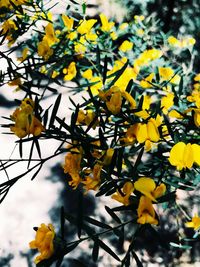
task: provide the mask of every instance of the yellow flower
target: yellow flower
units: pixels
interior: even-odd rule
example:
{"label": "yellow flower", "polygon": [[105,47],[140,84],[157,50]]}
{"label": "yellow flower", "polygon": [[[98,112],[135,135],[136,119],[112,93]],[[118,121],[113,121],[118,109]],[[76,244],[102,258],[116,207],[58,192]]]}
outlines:
{"label": "yellow flower", "polygon": [[143,15],[135,15],[134,18],[136,23],[143,21],[145,18]]}
{"label": "yellow flower", "polygon": [[123,186],[122,190],[121,191],[117,190],[115,194],[112,195],[112,199],[114,199],[118,201],[126,206],[128,206],[130,204],[130,200],[129,199],[131,195],[134,190],[134,186],[133,186],[132,182],[126,182]]}
{"label": "yellow flower", "polygon": [[75,77],[76,77],[77,72],[76,67],[76,66],[75,62],[71,62],[68,66],[68,67],[63,69],[63,74],[66,74],[64,75],[64,79],[65,81],[69,81],[71,80]]}
{"label": "yellow flower", "polygon": [[119,29],[122,30],[126,29],[129,25],[128,23],[122,23],[121,25],[120,23]]}
{"label": "yellow flower", "polygon": [[138,127],[136,133],[136,138],[139,143],[144,143],[145,141],[145,147],[147,151],[151,149],[152,145],[151,141],[152,142],[158,142],[160,138],[160,134],[159,133],[157,124],[155,119],[151,118],[150,118],[147,123],[138,123]]}
{"label": "yellow flower", "polygon": [[85,46],[86,40],[84,37],[85,36],[81,36],[80,40],[74,43],[74,49],[77,54],[78,52],[78,57],[82,58],[84,53],[86,52],[87,48],[86,44]]}
{"label": "yellow flower", "polygon": [[[77,123],[78,123],[89,126],[90,124],[94,119],[95,118],[95,114],[92,110],[88,110],[84,111],[85,110],[79,110],[77,119]],[[96,120],[92,128],[95,129],[97,125],[98,121]]]}
{"label": "yellow flower", "polygon": [[170,154],[169,161],[171,165],[176,166],[177,170],[181,170],[184,168],[188,168],[188,169],[192,168],[193,164],[195,163],[198,165],[200,165],[200,146],[196,144],[189,144],[191,143],[186,144],[183,142],[179,142],[173,146],[170,152]]}
{"label": "yellow flower", "polygon": [[168,114],[169,117],[179,119],[183,119],[183,117],[179,112],[175,110],[171,110]]}
{"label": "yellow flower", "polygon": [[38,55],[44,58],[44,60],[48,60],[50,56],[54,55],[53,54],[53,49],[51,48],[50,47],[46,39],[43,39],[42,41],[38,43]]}
{"label": "yellow flower", "polygon": [[169,67],[160,67],[158,68],[159,70],[159,74],[162,79],[162,80],[166,81],[170,80],[173,76],[174,75],[174,71]]}
{"label": "yellow flower", "polygon": [[173,36],[169,36],[168,41],[169,44],[173,47],[177,47],[183,49],[181,48],[186,48],[190,46],[193,46],[196,42],[196,40],[195,39],[191,37],[187,37],[183,38],[180,40],[179,40]]}
{"label": "yellow flower", "polygon": [[187,99],[189,102],[195,102],[195,104],[199,109],[200,107],[200,90],[193,90],[192,95],[188,96]]}
{"label": "yellow flower", "polygon": [[119,50],[123,52],[126,52],[132,49],[133,47],[133,43],[127,40],[126,40],[120,45]]}
{"label": "yellow flower", "polygon": [[144,35],[144,30],[140,28],[141,29],[137,29],[136,32],[136,34],[140,36]]}
{"label": "yellow flower", "polygon": [[8,42],[9,46],[15,42],[15,40],[13,36],[13,33],[18,29],[17,26],[13,20],[9,19],[7,19],[2,25],[1,27],[2,31],[2,35],[5,34],[6,34],[6,38],[9,42],[9,44]]}
{"label": "yellow flower", "polygon": [[194,109],[194,122],[197,127],[200,127],[200,109]]}
{"label": "yellow flower", "polygon": [[173,99],[174,101],[174,93],[168,93],[167,95],[161,98],[161,107],[164,114],[167,114],[169,109],[173,106],[174,102]]}
{"label": "yellow flower", "polygon": [[137,68],[138,68],[149,65],[151,62],[152,61],[157,59],[161,57],[162,55],[162,51],[153,48],[153,49],[146,50],[142,52],[139,56],[134,62],[134,67]]}
{"label": "yellow flower", "polygon": [[16,91],[20,90],[20,85],[22,85],[22,82],[20,78],[15,78],[15,79],[10,81],[8,84],[10,86],[18,86],[15,88],[15,92]]}
{"label": "yellow flower", "polygon": [[194,230],[198,230],[200,227],[200,216],[199,218],[198,214],[195,214],[193,218],[192,216],[192,220],[190,222],[186,222],[185,225],[185,226],[190,228],[194,228]]}
{"label": "yellow flower", "polygon": [[73,28],[74,23],[74,19],[67,16],[68,15],[62,14],[62,20],[64,24],[65,28],[66,26],[67,31],[71,31]]}
{"label": "yellow flower", "polygon": [[111,96],[110,100],[108,100],[106,101],[106,105],[108,109],[111,113],[115,115],[119,113],[121,110],[122,100],[122,96],[120,91],[115,91],[117,92],[114,92]]}
{"label": "yellow flower", "polygon": [[136,107],[136,103],[132,96],[127,92],[122,90],[117,86],[112,86],[108,91],[104,92],[99,92],[99,96],[102,100],[106,102],[106,105],[109,111],[115,115],[117,114],[121,111],[122,99],[125,98],[130,105],[131,110],[132,109]]}
{"label": "yellow flower", "polygon": [[155,202],[157,202],[156,198],[158,198],[162,196],[165,192],[166,190],[166,186],[162,183],[158,186],[157,187],[153,179],[148,177],[140,177],[134,184],[134,188],[150,199]]}
{"label": "yellow flower", "polygon": [[72,180],[70,182],[69,180],[69,185],[70,185],[74,188],[72,189],[76,189],[80,183],[82,181],[80,176],[79,173],[81,170],[82,151],[82,149],[80,148],[73,148],[72,147],[71,152],[68,152],[65,157],[65,163],[63,167],[64,169],[64,173],[65,173],[69,174]]}
{"label": "yellow flower", "polygon": [[199,73],[195,75],[194,80],[195,81],[199,82],[200,80],[200,73]]}
{"label": "yellow flower", "polygon": [[124,137],[121,141],[125,142],[125,144],[129,144],[127,145],[134,143],[135,143],[136,139],[136,135],[138,128],[138,124],[133,124],[135,125],[130,126],[127,131],[125,135],[125,139]]}
{"label": "yellow flower", "polygon": [[101,29],[102,31],[107,32],[111,31],[111,30],[115,24],[114,22],[109,22],[107,17],[106,16],[106,15],[101,13],[100,15],[101,25],[102,23]]}
{"label": "yellow flower", "polygon": [[39,120],[35,117],[33,113],[34,103],[31,99],[27,98],[23,100],[20,106],[20,108],[17,108],[11,116],[10,115],[11,119],[16,123],[14,125],[10,127],[10,130],[16,134],[19,138],[22,138],[30,134],[37,136],[41,134],[41,132],[45,130],[45,129]]}
{"label": "yellow flower", "polygon": [[155,74],[153,73],[150,74],[144,79],[140,81],[140,86],[143,88],[150,88],[154,86],[151,84],[153,79],[154,79]]}
{"label": "yellow flower", "polygon": [[81,34],[81,35],[85,34],[89,34],[92,28],[97,21],[96,19],[90,19],[88,20],[82,20],[81,19],[80,24],[77,29],[77,32]]}
{"label": "yellow flower", "polygon": [[53,71],[51,75],[51,76],[53,79],[57,77],[60,73],[58,71],[54,70]]}
{"label": "yellow flower", "polygon": [[84,188],[86,191],[93,190],[97,190],[97,189],[99,186],[101,179],[101,175],[102,165],[97,163],[94,167],[92,172],[92,176],[87,176],[84,181],[81,182],[84,184]]}
{"label": "yellow flower", "polygon": [[180,41],[176,38],[173,36],[169,36],[168,38],[168,42],[171,46],[180,47],[181,45]]}
{"label": "yellow flower", "polygon": [[87,70],[82,73],[82,77],[89,80],[93,77],[93,73],[91,69],[89,69]]}
{"label": "yellow flower", "polygon": [[92,76],[89,80],[90,83],[96,83],[92,85],[91,84],[90,89],[93,95],[94,96],[98,95],[100,90],[103,86],[103,83],[101,77],[95,76],[93,78]]}
{"label": "yellow flower", "polygon": [[54,228],[52,224],[45,225],[43,222],[39,228],[37,228],[35,239],[29,243],[30,248],[33,249],[39,249],[37,250],[41,253],[34,259],[35,264],[37,264],[41,261],[49,258],[53,255],[54,251],[54,246],[53,242],[55,237],[55,233]]}
{"label": "yellow flower", "polygon": [[49,44],[47,45],[51,46],[58,42],[60,40],[56,37],[55,33],[52,23],[48,23],[46,27],[45,28],[45,37],[44,35],[43,40],[44,40]]}
{"label": "yellow flower", "polygon": [[152,224],[156,225],[158,224],[158,220],[154,217],[156,217],[155,211],[152,204],[151,200],[147,197],[145,196],[141,196],[140,198],[139,205],[137,211],[138,217],[137,222],[140,224]]}
{"label": "yellow flower", "polygon": [[19,61],[22,62],[27,58],[29,50],[28,47],[25,47],[22,51],[22,56],[16,59]]}

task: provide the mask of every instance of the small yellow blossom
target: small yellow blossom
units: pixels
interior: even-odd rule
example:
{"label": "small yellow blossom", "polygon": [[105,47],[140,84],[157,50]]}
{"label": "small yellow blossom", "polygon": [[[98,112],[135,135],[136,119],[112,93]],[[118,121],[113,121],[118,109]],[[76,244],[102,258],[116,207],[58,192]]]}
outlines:
{"label": "small yellow blossom", "polygon": [[22,62],[27,58],[29,50],[28,47],[25,47],[22,51],[22,56],[17,58],[18,61]]}
{"label": "small yellow blossom", "polygon": [[86,42],[86,40],[84,36],[80,36],[82,37],[78,40],[80,41],[75,42],[74,45],[74,49],[76,53],[77,53],[79,58],[82,58],[87,49]]}
{"label": "small yellow blossom", "polygon": [[136,138],[139,143],[145,143],[145,147],[147,151],[151,149],[152,147],[152,142],[158,142],[160,138],[160,134],[159,133],[157,124],[155,119],[154,118],[150,118],[147,123],[138,123],[138,125],[136,133]]}
{"label": "small yellow blossom", "polygon": [[47,45],[51,46],[58,42],[60,40],[56,37],[55,33],[54,28],[52,23],[48,23],[46,27],[45,28],[45,37],[44,35],[43,40],[44,40],[49,44]]}
{"label": "small yellow blossom", "polygon": [[156,225],[158,224],[158,220],[156,218],[156,214],[152,204],[152,202],[149,198],[145,196],[141,196],[140,198],[139,205],[137,211],[138,217],[137,222],[140,224],[152,224]]}
{"label": "small yellow blossom", "polygon": [[169,109],[173,106],[174,102],[173,99],[174,101],[174,93],[168,93],[167,95],[161,98],[161,107],[164,114],[167,114]]}
{"label": "small yellow blossom", "polygon": [[144,30],[140,28],[136,30],[136,34],[140,36],[143,36],[144,34]]}
{"label": "small yellow blossom", "polygon": [[124,30],[129,26],[128,23],[123,23],[121,24],[120,24],[119,28],[120,30]]}
{"label": "small yellow blossom", "polygon": [[170,118],[183,119],[183,116],[176,110],[171,110],[168,114],[168,115]]}
{"label": "small yellow blossom", "polygon": [[183,142],[179,142],[173,146],[170,152],[170,154],[169,161],[171,165],[176,166],[177,170],[181,170],[184,168],[188,168],[188,169],[192,168],[193,164],[195,163],[198,165],[200,165],[200,146],[196,144],[189,144],[191,143],[186,144]]}
{"label": "small yellow blossom", "polygon": [[97,163],[94,167],[92,171],[92,175],[91,176],[87,176],[84,181],[81,182],[84,184],[84,188],[86,191],[93,190],[97,190],[100,184],[101,180],[101,175],[102,165]]}
{"label": "small yellow blossom", "polygon": [[39,120],[34,116],[34,104],[33,100],[27,98],[22,101],[22,102],[19,109],[18,107],[11,116],[10,116],[13,122],[14,120],[15,124],[10,127],[10,130],[16,134],[19,138],[22,138],[30,134],[37,136],[41,134],[41,132],[45,130],[43,126]]}
{"label": "small yellow blossom", "polygon": [[38,250],[40,253],[41,254],[37,256],[34,261],[36,265],[37,264],[43,260],[48,259],[53,255],[54,251],[54,246],[53,242],[55,237],[55,232],[54,228],[52,224],[45,225],[43,222],[39,228],[37,228],[35,239],[29,243],[30,248],[33,249],[38,249]]}
{"label": "small yellow blossom", "polygon": [[143,15],[136,15],[134,16],[135,22],[138,22],[136,23],[143,21],[145,18]]}
{"label": "small yellow blossom", "polygon": [[153,78],[154,80],[155,75],[156,74],[152,73],[150,74],[144,79],[140,81],[140,86],[143,88],[152,88],[153,87],[152,82]]}
{"label": "small yellow blossom", "polygon": [[63,74],[66,74],[64,75],[64,79],[65,81],[69,81],[71,80],[75,77],[76,77],[77,72],[76,67],[76,66],[75,62],[71,62],[68,66],[68,67],[63,69]]}
{"label": "small yellow blossom", "polygon": [[128,206],[130,204],[130,200],[129,199],[131,195],[134,190],[134,187],[132,182],[126,182],[123,186],[122,190],[121,191],[117,190],[115,194],[112,195],[112,199],[114,199],[120,202],[126,206]]}
{"label": "small yellow blossom", "polygon": [[67,16],[68,15],[62,14],[61,18],[62,16],[62,21],[63,21],[65,28],[66,26],[67,31],[71,31],[73,28],[74,23],[74,19]]}
{"label": "small yellow blossom", "polygon": [[126,40],[120,45],[119,49],[120,51],[125,52],[132,50],[133,46],[133,43],[127,40]]}
{"label": "small yellow blossom", "polygon": [[[95,118],[95,114],[94,111],[90,110],[85,110],[87,111],[81,110],[79,110],[77,119],[77,123],[81,123],[80,124],[89,126],[94,119]],[[96,120],[93,125],[92,128],[95,129],[97,125],[98,121]]]}
{"label": "small yellow blossom", "polygon": [[64,169],[64,173],[65,173],[69,174],[72,180],[70,182],[69,180],[69,185],[71,185],[73,189],[76,189],[82,180],[79,173],[81,170],[82,151],[82,148],[73,148],[66,154],[65,159],[65,163],[63,167]]}
{"label": "small yellow blossom", "polygon": [[91,32],[92,28],[97,21],[96,19],[91,19],[87,20],[81,20],[79,25],[77,29],[77,32],[81,34],[81,35],[88,34]]}
{"label": "small yellow blossom", "polygon": [[53,54],[53,50],[49,45],[46,39],[43,39],[42,41],[38,43],[38,55],[44,58],[44,60],[48,60],[50,56],[54,55]]}
{"label": "small yellow blossom", "polygon": [[200,73],[199,73],[195,75],[194,80],[194,81],[199,82],[200,80]]}
{"label": "small yellow blossom", "polygon": [[139,68],[144,66],[148,66],[151,62],[152,61],[157,59],[161,57],[162,55],[162,51],[152,48],[154,49],[149,49],[142,52],[139,56],[134,62],[134,66],[135,68]]}
{"label": "small yellow blossom", "polygon": [[57,77],[60,73],[58,71],[54,70],[53,71],[51,75],[51,76],[53,79]]}
{"label": "small yellow blossom", "polygon": [[158,186],[157,187],[153,179],[148,177],[140,177],[134,184],[134,188],[150,199],[155,202],[157,202],[157,200],[156,199],[160,197],[165,193],[166,189],[166,188],[165,184],[162,183]]}
{"label": "small yellow blossom", "polygon": [[92,69],[89,69],[87,70],[82,73],[82,77],[89,80],[93,77],[93,74]]}
{"label": "small yellow blossom", "polygon": [[6,38],[9,42],[8,44],[9,46],[13,44],[15,41],[14,37],[13,36],[14,32],[18,29],[16,24],[13,20],[9,19],[8,19],[1,25],[2,33],[2,34],[6,34]]}
{"label": "small yellow blossom", "polygon": [[182,48],[180,49],[185,48],[192,46],[196,43],[196,40],[194,38],[190,37],[184,37],[181,39],[180,40],[176,38],[173,36],[169,36],[168,39],[168,43],[173,47]]}
{"label": "small yellow blossom", "polygon": [[185,223],[185,226],[190,228],[194,228],[195,232],[196,231],[200,228],[200,216],[199,218],[198,214],[195,214],[191,221]]}
{"label": "small yellow blossom", "polygon": [[115,24],[114,22],[109,22],[108,19],[105,14],[101,13],[100,15],[101,25],[102,23],[101,29],[102,31],[107,32],[111,31],[111,30]]}
{"label": "small yellow blossom", "polygon": [[174,71],[169,67],[161,67],[157,68],[159,69],[159,74],[161,78],[165,81],[169,80],[173,77],[174,73]]}
{"label": "small yellow blossom", "polygon": [[132,96],[127,92],[125,91],[121,91],[119,87],[117,86],[112,86],[108,91],[104,92],[99,92],[99,96],[102,100],[106,102],[106,105],[109,111],[115,115],[119,113],[121,111],[122,99],[124,98],[129,102],[130,106],[131,109],[136,107],[136,103]]}

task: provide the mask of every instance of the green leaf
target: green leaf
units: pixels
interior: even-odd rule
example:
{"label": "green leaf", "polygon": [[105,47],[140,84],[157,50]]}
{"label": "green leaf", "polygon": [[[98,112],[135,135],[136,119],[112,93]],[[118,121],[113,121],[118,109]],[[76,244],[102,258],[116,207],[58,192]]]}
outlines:
{"label": "green leaf", "polygon": [[55,102],[52,112],[50,121],[49,126],[51,128],[53,126],[55,118],[56,118],[57,112],[60,104],[61,98],[61,96],[63,95],[59,94]]}
{"label": "green leaf", "polygon": [[106,78],[107,72],[108,59],[106,55],[104,59],[103,73],[103,83],[104,85],[106,80],[107,76]]}
{"label": "green leaf", "polygon": [[29,157],[27,169],[29,169],[29,167],[31,162],[33,151],[34,145],[34,141],[33,139],[31,146]]}
{"label": "green leaf", "polygon": [[144,149],[144,148],[143,146],[139,153],[136,160],[132,171],[133,171],[133,174],[135,174],[137,170],[138,165],[141,163],[141,159],[143,155]]}
{"label": "green leaf", "polygon": [[34,143],[36,147],[39,157],[41,158],[41,152],[39,142],[37,138],[35,138]]}
{"label": "green leaf", "polygon": [[95,263],[98,259],[99,253],[99,246],[98,242],[94,242],[92,253],[92,258]]}
{"label": "green leaf", "polygon": [[121,220],[119,218],[114,212],[114,211],[107,206],[105,206],[105,209],[109,215],[113,218],[113,220],[120,224],[121,224]]}
{"label": "green leaf", "polygon": [[85,1],[82,5],[82,10],[84,16],[86,14],[86,10],[87,6]]}
{"label": "green leaf", "polygon": [[99,246],[114,258],[118,261],[120,262],[121,261],[120,259],[112,249],[101,240],[97,238],[94,238],[92,237],[93,240],[98,243]]}
{"label": "green leaf", "polygon": [[38,169],[34,174],[31,179],[32,180],[34,180],[37,175],[40,171],[43,165],[42,162]]}
{"label": "green leaf", "polygon": [[110,229],[112,229],[112,227],[102,222],[98,221],[97,220],[87,216],[84,216],[83,219],[89,223],[93,225],[97,226],[101,228]]}
{"label": "green leaf", "polygon": [[96,51],[96,66],[100,74],[102,73],[101,64],[101,59],[99,46],[97,44]]}
{"label": "green leaf", "polygon": [[131,252],[133,257],[134,257],[135,260],[138,267],[143,267],[143,264],[142,263],[135,252],[132,250]]}
{"label": "green leaf", "polygon": [[192,247],[193,246],[179,244],[172,242],[170,242],[170,246],[175,247],[173,248],[184,249],[191,249]]}
{"label": "green leaf", "polygon": [[23,156],[23,149],[22,145],[23,143],[21,139],[19,141],[19,150],[20,158],[24,157]]}

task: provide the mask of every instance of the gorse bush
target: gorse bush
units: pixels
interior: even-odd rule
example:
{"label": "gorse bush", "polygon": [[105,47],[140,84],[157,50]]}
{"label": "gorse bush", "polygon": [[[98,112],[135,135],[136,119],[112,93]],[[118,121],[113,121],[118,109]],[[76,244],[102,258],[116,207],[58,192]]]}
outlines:
{"label": "gorse bush", "polygon": [[[35,258],[35,265],[40,266],[51,266],[55,261],[59,267],[65,255],[73,251],[82,242],[91,241],[91,254],[94,261],[98,261],[99,247],[112,256],[116,262],[116,266],[131,266],[132,257],[138,266],[142,266],[142,262],[136,254],[141,233],[147,229],[159,235],[159,223],[166,212],[176,207],[182,214],[180,221],[184,228],[189,227],[195,230],[194,238],[181,237],[171,245],[180,249],[189,249],[193,241],[197,241],[199,237],[200,217],[196,214],[187,214],[176,202],[176,190],[193,191],[199,184],[200,147],[199,140],[200,112],[200,74],[193,71],[195,39],[191,36],[177,37],[160,31],[159,22],[152,16],[135,15],[132,22],[116,23],[102,14],[93,18],[87,17],[87,4],[78,5],[74,0],[66,7],[66,11],[56,16],[51,14],[51,2],[47,4],[41,0],[4,0],[0,2],[1,42],[5,49],[0,55],[7,63],[7,70],[1,72],[0,77],[1,86],[9,86],[17,99],[19,92],[24,98],[15,101],[17,106],[7,117],[9,123],[4,123],[3,127],[16,136],[16,142],[19,148],[19,159],[1,160],[1,172],[7,172],[12,166],[28,161],[27,170],[16,176],[10,177],[7,181],[0,184],[1,203],[13,185],[28,173],[34,179],[48,160],[63,155],[61,164],[66,177],[66,182],[74,190],[80,190],[82,197],[91,192],[95,192],[96,201],[100,201],[102,195],[106,197],[111,205],[104,208],[112,219],[111,223],[92,217],[84,215],[81,209],[81,203],[76,216],[68,213],[61,207],[60,231],[56,231],[53,225],[44,223],[34,228],[36,232],[35,240],[30,242],[30,248],[38,250],[40,254]],[[67,90],[80,95],[79,102],[73,100],[73,96],[69,97],[73,106],[69,120],[59,116],[59,111],[67,108],[62,106],[62,97]],[[46,140],[53,140],[59,145],[45,158],[40,145]],[[77,239],[69,240],[65,235],[65,224],[77,226]],[[31,144],[28,158],[24,157],[24,145]],[[39,158],[33,160],[33,153],[36,149]],[[114,236],[116,241],[110,245],[110,236]],[[123,248],[123,252],[117,253],[119,245]],[[48,107],[43,103],[49,98]],[[130,245],[126,248],[122,245],[126,242]],[[170,245],[166,242],[165,246],[169,249]],[[17,52],[17,60],[13,59]],[[51,102],[52,96],[57,97]]]}

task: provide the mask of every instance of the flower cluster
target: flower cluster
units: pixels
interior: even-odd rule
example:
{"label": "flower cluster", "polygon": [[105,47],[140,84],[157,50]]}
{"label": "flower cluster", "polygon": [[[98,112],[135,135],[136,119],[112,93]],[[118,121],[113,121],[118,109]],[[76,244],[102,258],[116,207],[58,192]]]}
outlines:
{"label": "flower cluster", "polygon": [[36,229],[36,233],[35,240],[31,241],[29,244],[30,248],[33,249],[38,249],[38,250],[40,253],[41,254],[37,256],[34,261],[36,264],[45,259],[47,259],[51,257],[53,255],[54,251],[54,246],[53,242],[55,237],[55,232],[54,228],[52,224],[44,225],[46,224],[42,223],[41,226]]}
{"label": "flower cluster", "polygon": [[25,98],[22,102],[19,108],[18,107],[10,117],[11,119],[14,123],[14,125],[10,126],[10,129],[14,134],[20,138],[22,138],[26,136],[31,134],[35,136],[39,136],[44,129],[45,131],[44,127],[38,118],[35,117],[34,112],[34,102],[33,100],[29,98]]}

